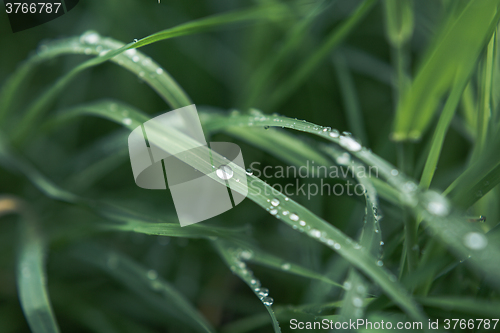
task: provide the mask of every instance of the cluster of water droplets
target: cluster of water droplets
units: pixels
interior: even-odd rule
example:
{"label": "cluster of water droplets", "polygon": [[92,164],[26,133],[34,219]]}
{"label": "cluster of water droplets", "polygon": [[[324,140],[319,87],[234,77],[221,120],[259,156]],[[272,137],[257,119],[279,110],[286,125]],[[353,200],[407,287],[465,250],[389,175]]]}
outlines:
{"label": "cluster of water droplets", "polygon": [[[164,71],[158,64],[142,53],[133,48],[134,49],[129,49],[113,58],[114,61],[121,65],[128,59],[133,62],[141,65],[141,70],[137,72],[138,77],[142,80],[146,79],[146,77],[154,78],[164,74]],[[87,31],[79,37],[80,46],[83,45],[83,53],[88,54],[98,54],[102,57],[111,50],[123,46],[122,44],[107,38],[102,38],[96,31]],[[108,47],[103,47],[103,45],[107,45]],[[75,47],[78,48],[77,44]]]}
{"label": "cluster of water droplets", "polygon": [[261,282],[256,278],[254,276],[252,271],[246,265],[245,261],[250,260],[253,256],[253,252],[249,250],[243,249],[231,249],[230,252],[232,252],[234,256],[235,260],[235,265],[230,267],[233,273],[237,274],[247,282],[250,286],[254,292],[259,298],[263,304],[267,306],[271,306],[274,302],[273,298],[269,297],[269,289],[261,287]]}
{"label": "cluster of water droplets", "polygon": [[355,312],[355,316],[359,318],[363,315],[363,311],[362,309],[364,305],[364,303],[363,299],[365,298],[366,294],[367,291],[365,286],[360,282],[356,283],[354,283],[348,280],[346,280],[343,286],[346,291],[351,293],[352,295],[351,299],[352,305],[356,308]]}
{"label": "cluster of water droplets", "polygon": [[[277,198],[272,198],[274,199],[267,199],[268,204],[269,202],[269,207],[265,209],[269,212],[269,213],[279,219],[283,216],[286,216],[293,220],[294,219],[295,219],[297,215],[295,213],[291,213],[287,210],[282,208],[280,205],[281,201]],[[283,200],[287,201],[290,199],[286,196]]]}

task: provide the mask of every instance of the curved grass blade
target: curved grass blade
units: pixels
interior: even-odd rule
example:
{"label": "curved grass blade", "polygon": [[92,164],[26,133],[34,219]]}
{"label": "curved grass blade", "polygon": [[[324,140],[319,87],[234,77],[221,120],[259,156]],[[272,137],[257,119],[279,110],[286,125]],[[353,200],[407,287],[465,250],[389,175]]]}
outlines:
{"label": "curved grass blade", "polygon": [[155,307],[180,320],[186,325],[199,332],[215,332],[213,328],[208,322],[190,303],[187,299],[172,286],[154,271],[145,268],[120,253],[103,249],[97,246],[89,246],[87,245],[74,249],[72,253],[75,257],[100,268],[130,289],[142,297]]}
{"label": "curved grass blade", "polygon": [[[225,239],[224,244],[231,244],[232,246],[236,246],[239,252],[246,253],[239,259],[245,262],[249,262],[255,264],[269,267],[283,272],[321,281],[322,281],[331,285],[342,288],[343,286],[321,274],[297,264],[285,260],[259,248],[251,244],[249,241],[245,242],[240,242],[229,239]],[[216,243],[218,240],[214,240]]]}
{"label": "curved grass blade", "polygon": [[[410,209],[415,217],[421,216],[427,221],[427,225],[431,231],[446,243],[458,257],[462,258],[474,254],[468,262],[481,272],[493,286],[500,289],[500,267],[495,260],[500,256],[500,248],[491,241],[476,227],[465,221],[462,214],[453,208],[443,196],[434,191],[423,191],[410,179],[387,162],[364,148],[358,143],[351,140],[349,135],[341,135],[335,130],[303,121],[299,121],[279,116],[263,116],[247,115],[228,117],[224,119],[217,118],[217,124],[210,126],[212,129],[219,128],[232,135],[237,135],[250,126],[279,126],[318,135],[342,147],[366,165],[371,166],[376,166],[379,174],[386,179],[388,184],[398,191],[401,203]],[[478,244],[469,244],[468,239],[477,236]]]}
{"label": "curved grass blade", "polygon": [[310,29],[316,18],[324,11],[326,7],[332,5],[333,1],[326,5],[324,1],[319,1],[315,8],[309,12],[306,16],[292,27],[290,32],[286,36],[282,45],[277,52],[273,52],[256,71],[252,75],[248,81],[247,88],[248,93],[242,106],[249,107],[258,105],[258,99],[263,100],[263,96],[271,89],[268,87],[272,86],[273,78],[278,71],[280,64],[284,61],[300,47],[302,41],[306,38],[308,29]]}
{"label": "curved grass blade", "polygon": [[336,73],[342,95],[342,99],[344,104],[346,119],[347,117],[348,127],[351,129],[355,136],[359,138],[363,144],[369,146],[368,138],[365,127],[363,114],[358,101],[359,99],[356,92],[355,84],[344,57],[341,53],[339,53],[334,55],[332,60]]}
{"label": "curved grass blade", "polygon": [[331,53],[332,49],[339,45],[366,15],[376,2],[375,0],[365,0],[342,24],[328,35],[324,43],[315,51],[287,78],[283,80],[271,97],[270,101],[266,104],[269,109],[274,109],[294,92],[328,56]]}
{"label": "curved grass blade", "polygon": [[[335,323],[339,320],[339,316],[333,315],[320,315],[323,313],[335,308],[341,308],[343,301],[336,302],[323,304],[309,304],[297,306],[293,305],[281,306],[277,306],[273,308],[277,318],[281,320],[281,318],[288,319],[292,318],[295,319],[300,316],[305,319],[304,321],[321,321],[325,318],[330,324],[330,320]],[[246,317],[232,322],[223,327],[222,332],[225,333],[241,333],[254,331],[270,323],[270,319],[268,315],[264,313]]]}
{"label": "curved grass blade", "polygon": [[[498,23],[500,16],[498,9],[499,0],[474,0],[467,3],[459,14],[452,14],[445,23],[433,44],[429,48],[420,68],[408,92],[403,99],[397,110],[392,138],[399,141],[406,140],[419,140],[423,132],[429,126],[441,97],[452,87],[454,79],[458,82],[468,81],[476,64],[479,54],[490,39],[492,34]],[[456,52],[456,45],[468,45]]]}
{"label": "curved grass blade", "polygon": [[161,219],[142,216],[123,208],[76,195],[59,187],[43,175],[34,167],[29,163],[13,153],[7,148],[2,140],[0,140],[0,164],[16,173],[20,172],[26,176],[41,192],[52,199],[77,205],[86,208],[107,219],[115,222],[118,224],[108,224],[101,226],[105,229],[111,230],[134,231],[146,233],[154,235],[162,235],[174,237],[182,237],[205,238],[215,237],[232,238],[239,239],[242,230],[218,227],[213,227],[196,224],[189,228],[182,228],[172,217],[172,222],[168,219]]}
{"label": "curved grass blade", "polygon": [[49,298],[47,288],[45,265],[45,257],[46,247],[45,242],[38,228],[37,223],[33,215],[22,201],[12,196],[0,196],[0,217],[10,213],[18,213],[21,217],[19,232],[20,232],[20,243],[16,270],[18,291],[20,303],[25,316],[30,328],[33,333],[58,333],[60,332]]}
{"label": "curved grass blade", "polygon": [[[109,49],[102,49],[98,51],[98,45],[93,49],[92,45],[98,42],[100,38],[99,35],[83,36],[83,42],[87,44],[83,50],[84,54],[91,54],[97,51],[99,55],[79,65],[62,77],[29,106],[26,116],[20,127],[16,132],[15,141],[24,138],[30,130],[30,125],[46,111],[50,104],[62,90],[77,74],[86,69],[103,63],[126,51],[132,60],[142,60],[137,57],[135,49],[158,41],[190,34],[208,31],[225,25],[244,22],[273,19],[276,14],[286,14],[281,6],[268,5],[244,10],[234,11],[205,18],[187,23],[168,29],[159,32],[141,39],[135,42],[120,46],[118,46],[119,42],[113,41],[116,46]],[[27,69],[22,69],[19,74],[15,72],[11,80],[13,83],[9,85],[9,91],[13,91],[11,87],[20,86],[19,82],[23,77],[23,71],[29,70],[28,66]],[[178,95],[181,97],[177,103],[172,103],[173,107],[179,107],[191,104],[183,99],[186,97],[183,92]],[[142,66],[143,64],[144,75],[158,74],[158,72],[153,73],[149,73],[148,65],[153,63],[145,64],[143,60]],[[77,46],[72,52],[65,51],[69,53],[81,53],[81,49]],[[178,88],[177,93],[181,89],[174,83],[174,88]],[[0,101],[0,106],[9,104]],[[169,83],[175,82],[168,76]],[[166,93],[170,96],[170,91]]]}
{"label": "curved grass blade", "polygon": [[[311,237],[322,242],[340,254],[355,266],[373,279],[411,316],[418,321],[424,318],[417,306],[409,297],[403,288],[394,283],[396,278],[377,264],[377,260],[359,250],[361,246],[331,225],[292,200],[281,194],[275,197],[283,204],[277,207],[278,212],[274,217],[281,217],[281,212],[287,210],[294,213],[281,220],[294,228],[304,231]],[[273,193],[269,189],[269,185],[254,176],[248,176],[245,171],[232,162],[228,164],[225,158],[212,151],[212,163],[207,162],[197,151],[182,157],[189,164],[194,166],[200,171],[222,184],[223,180],[215,175],[212,164],[223,165],[229,165],[236,176],[229,180],[231,188],[240,193],[247,193],[247,197],[264,208],[269,208],[272,197],[263,193]],[[186,147],[190,144],[194,144],[193,139],[173,129],[164,133],[159,134],[161,141],[156,144],[167,151],[173,146]],[[294,126],[294,121],[284,117],[279,117],[278,122],[272,121],[268,116],[256,117],[252,116],[251,119],[259,119],[259,123],[271,124],[271,126],[289,126],[303,131],[316,132],[320,128],[316,125],[301,123]],[[142,123],[135,119],[142,117],[131,112],[125,116],[109,112],[103,115],[118,123],[123,124],[123,118],[129,119],[125,126],[133,129]],[[232,117],[230,121],[238,123],[243,122],[248,125],[248,117]],[[240,183],[238,177],[248,177],[252,186],[247,186]],[[80,110],[75,113],[93,113],[93,110]],[[103,116],[102,112],[98,111],[99,116]]]}
{"label": "curved grass blade", "polygon": [[437,124],[436,129],[433,135],[431,146],[420,181],[420,187],[427,189],[429,188],[436,168],[447,131],[460,101],[460,98],[468,82],[464,81],[462,82],[454,82],[450,95],[447,100]]}
{"label": "curved grass blade", "polygon": [[500,314],[500,303],[494,301],[482,300],[474,298],[450,297],[432,296],[434,297],[426,297],[418,298],[419,302],[426,306],[440,308],[449,311],[455,311],[469,314],[475,316],[493,318],[499,318]]}
{"label": "curved grass blade", "polygon": [[259,280],[253,276],[253,272],[247,268],[243,260],[247,256],[246,252],[236,248],[225,242],[220,241],[218,242],[214,242],[216,248],[225,262],[234,274],[235,274],[247,284],[258,298],[262,301],[266,308],[272,321],[272,325],[275,333],[280,333],[281,329],[272,307],[274,300],[268,296],[269,292],[267,289],[261,287],[261,284]]}
{"label": "curved grass blade", "polygon": [[[358,177],[358,173],[354,173],[356,180],[363,185],[366,204],[364,223],[359,241],[359,243],[363,248],[362,250],[372,255],[376,258],[379,258],[382,252],[382,245],[381,228],[379,223],[380,211],[377,193],[370,179],[365,177]],[[369,285],[360,274],[351,268],[344,284],[346,291],[343,300],[344,306],[340,309],[339,314],[343,321],[362,319],[363,318],[365,302],[363,300],[366,298]],[[343,155],[342,151],[330,146],[323,148],[326,152],[333,156],[334,160],[339,160]],[[361,165],[355,161],[351,161],[353,167],[360,167]]]}

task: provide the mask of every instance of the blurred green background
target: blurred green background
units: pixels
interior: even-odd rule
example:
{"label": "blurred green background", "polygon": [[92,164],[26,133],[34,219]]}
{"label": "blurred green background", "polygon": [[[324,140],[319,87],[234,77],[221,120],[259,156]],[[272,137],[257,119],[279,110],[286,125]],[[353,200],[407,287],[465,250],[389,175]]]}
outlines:
{"label": "blurred green background", "polygon": [[[439,71],[429,90],[442,91],[436,100],[432,115],[416,141],[394,142],[396,110],[413,110],[401,102],[407,89],[432,57],[432,50],[450,35],[442,34],[468,5],[470,1],[422,0],[407,2],[407,9],[389,1],[277,1],[188,0],[184,1],[81,0],[75,8],[58,19],[25,31],[12,33],[3,6],[0,15],[0,81],[2,86],[19,65],[48,40],[78,36],[90,30],[126,43],[177,25],[209,16],[257,6],[271,6],[268,18],[225,26],[205,32],[164,40],[139,49],[167,70],[200,109],[206,106],[247,111],[250,107],[350,132],[375,153],[395,165],[412,178],[420,179],[450,84],[445,88],[438,87]],[[252,293],[224,264],[210,244],[204,240],[104,231],[101,225],[104,219],[87,210],[46,198],[20,175],[3,167],[0,171],[0,192],[21,197],[36,211],[50,245],[47,260],[48,288],[61,332],[192,332],[174,306],[149,295],[139,281],[104,274],[98,266],[74,259],[66,252],[76,244],[93,244],[86,254],[98,258],[103,252],[92,252],[94,245],[125,253],[146,268],[150,275],[159,275],[169,282],[196,307],[219,332],[272,332],[267,315]],[[61,128],[49,129],[43,124],[57,111],[79,104],[104,99],[115,99],[153,116],[172,108],[138,77],[116,65],[108,62],[82,72],[65,88],[41,123],[33,125],[32,142],[14,147],[46,175],[63,188],[94,199],[115,203],[154,218],[176,217],[169,191],[145,191],[135,186],[123,141],[112,142],[113,132],[120,139],[126,131],[116,124],[92,117],[83,117]],[[320,244],[286,226],[247,199],[240,206],[202,224],[207,226],[240,227],[263,249],[315,271],[323,273],[340,283],[347,273],[348,263]],[[483,68],[492,31],[486,36],[472,21],[470,38],[482,41],[474,58],[464,58],[471,66],[471,73],[463,75],[468,85],[446,135],[431,187],[442,192],[471,164],[479,134],[467,117],[468,111],[481,108]],[[25,332],[29,330],[17,299],[15,269],[17,241],[17,217],[7,216],[0,225],[0,332]],[[316,281],[252,265],[253,272],[270,290],[276,304],[283,306],[337,301],[341,299],[341,290]],[[23,119],[23,109],[62,75],[89,57],[84,54],[58,57],[41,64],[22,90],[22,99],[15,99],[9,111],[12,115],[1,124],[4,136]],[[360,197],[308,197],[292,198],[354,239],[363,223],[364,202]],[[383,201],[383,239],[390,248],[384,262],[386,267],[399,276],[408,274],[402,260],[404,227],[401,207]],[[437,295],[453,294],[474,297],[483,279],[467,268],[460,266],[435,278],[432,291]],[[247,167],[257,160],[263,166],[285,165],[278,157],[224,134],[216,134],[210,141],[235,141],[241,146]],[[471,216],[487,215],[486,232],[498,222],[498,197],[495,189],[473,206],[460,207]],[[85,167],[116,152],[117,156],[108,174],[94,177]],[[311,319],[314,315],[282,310],[282,330],[288,332],[287,318],[298,316]],[[432,317],[446,318],[456,314],[451,310],[426,308]],[[439,56],[451,60],[469,45],[464,43]],[[305,64],[312,64],[290,89],[284,89]],[[497,90],[491,87],[492,120],[496,114]],[[398,317],[402,313],[391,303],[384,310]],[[104,145],[110,141],[109,149],[96,154],[92,147]],[[302,134],[301,141],[314,144],[312,135]],[[499,298],[490,289],[480,296]],[[367,10],[353,21],[362,5]],[[373,286],[372,295],[380,295],[379,287]],[[492,80],[500,76],[495,66]],[[325,307],[322,311],[332,314],[336,311]],[[420,245],[428,244],[419,233]],[[398,9],[392,18],[390,8]],[[494,125],[488,135],[494,136]]]}

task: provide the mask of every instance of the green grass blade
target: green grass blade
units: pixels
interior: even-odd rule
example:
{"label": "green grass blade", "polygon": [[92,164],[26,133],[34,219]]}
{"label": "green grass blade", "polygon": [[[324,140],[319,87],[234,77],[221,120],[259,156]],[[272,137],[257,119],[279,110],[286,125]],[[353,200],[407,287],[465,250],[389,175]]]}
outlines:
{"label": "green grass blade", "polygon": [[354,135],[359,138],[364,145],[369,145],[368,138],[365,127],[363,114],[359,104],[354,81],[344,58],[341,54],[335,54],[333,57],[333,61],[343,99],[345,109],[345,113],[348,123],[348,125]]}
{"label": "green grass blade", "polygon": [[500,315],[500,303],[472,298],[452,297],[444,297],[434,296],[432,297],[418,298],[419,302],[426,306],[440,308],[449,311],[454,311],[466,313],[474,316],[490,318],[498,318]]}
{"label": "green grass blade", "polygon": [[[410,209],[415,218],[422,216],[427,222],[427,227],[441,239],[460,259],[474,254],[469,262],[485,276],[491,285],[500,288],[500,268],[496,263],[496,258],[500,256],[500,248],[486,236],[474,226],[467,222],[460,211],[455,210],[443,196],[433,191],[424,191],[418,188],[412,180],[400,172],[387,162],[369,151],[354,143],[348,151],[367,166],[376,166],[379,175],[385,178],[387,182],[399,192],[401,203]],[[253,126],[279,126],[314,134],[324,138],[340,146],[349,147],[342,143],[342,136],[328,128],[303,121],[299,121],[279,116],[266,117],[262,116],[247,115],[239,117],[229,117],[225,119],[218,119],[219,126],[228,128],[226,132],[236,134],[243,131],[244,127]],[[477,236],[478,246],[467,242],[470,236]]]}
{"label": "green grass blade", "polygon": [[[441,98],[451,87],[454,80],[461,81],[468,81],[474,68],[480,53],[489,40],[498,22],[500,14],[497,9],[499,0],[475,0],[467,3],[458,15],[452,14],[443,26],[434,43],[430,46],[412,85],[399,106],[396,115],[392,137],[395,140],[419,140],[423,132],[429,126]],[[467,47],[456,49],[456,45],[467,45]]]}
{"label": "green grass blade", "polygon": [[[303,220],[280,219],[292,227],[305,230],[304,226],[300,225],[300,221],[307,221],[307,234],[317,240],[324,240],[329,247],[336,251],[379,284],[409,315],[416,319],[422,319],[423,315],[407,295],[404,289],[395,284],[391,274],[377,265],[377,260],[371,256],[360,253],[358,244],[334,227],[295,202],[280,194],[277,198],[282,204],[279,208],[281,212],[275,216],[280,216],[282,211],[296,212],[290,216],[299,216]],[[254,176],[247,176],[244,170],[234,163],[229,164],[236,176],[229,180],[232,189],[241,193],[248,192],[247,197],[265,209],[268,208],[273,197],[263,193],[273,193],[269,189],[269,185]],[[252,120],[257,119],[261,126],[268,124],[272,126],[283,126],[316,133],[318,126],[301,122],[299,123],[284,117],[279,117],[278,122],[263,116],[250,116]],[[168,151],[172,145],[181,146],[191,144],[193,140],[180,132],[173,130],[161,133],[162,139],[159,145]],[[198,156],[199,152],[193,152],[188,157],[184,157],[188,163],[222,184],[223,181],[214,174],[212,164],[204,160],[202,156]],[[102,115],[122,125],[125,118],[133,120],[123,125],[132,129],[141,123],[136,119],[134,114],[127,115],[97,111]],[[226,159],[212,151],[213,163],[220,165],[228,163]],[[253,187],[247,187],[238,181],[238,177],[247,177],[252,183]],[[248,116],[242,118],[236,117],[227,118],[236,123],[241,122],[248,124]],[[329,133],[321,131],[327,138]]]}
{"label": "green grass blade", "polygon": [[187,299],[165,280],[159,276],[155,271],[149,270],[120,253],[103,249],[97,246],[91,246],[87,245],[73,250],[73,255],[77,258],[96,266],[103,270],[128,288],[135,292],[157,308],[163,310],[168,314],[175,317],[186,325],[199,332],[216,332],[208,322],[190,303]]}
{"label": "green grass blade", "polygon": [[229,244],[224,242],[215,242],[216,248],[225,262],[230,268],[232,272],[245,282],[252,290],[256,296],[260,299],[266,308],[272,321],[273,329],[275,333],[280,333],[281,329],[272,307],[274,300],[268,296],[269,291],[264,291],[259,280],[253,276],[253,272],[247,268],[242,259],[248,256],[245,253],[245,252],[233,247]]}
{"label": "green grass blade", "polygon": [[320,1],[313,10],[310,11],[305,17],[292,27],[291,31],[286,36],[282,45],[277,52],[273,52],[264,62],[250,78],[248,82],[248,87],[244,90],[249,92],[242,105],[246,108],[259,105],[259,100],[262,101],[264,96],[266,96],[272,85],[281,63],[283,62],[301,46],[301,42],[307,37],[307,32],[311,27],[318,15],[322,13],[326,7],[324,2]]}
{"label": "green grass blade", "polygon": [[43,193],[52,199],[69,203],[74,204],[93,211],[97,214],[111,221],[117,222],[114,224],[103,224],[102,228],[109,230],[131,231],[154,235],[160,235],[176,237],[208,238],[213,237],[224,237],[232,239],[238,239],[242,230],[200,225],[194,225],[190,228],[183,228],[176,222],[172,219],[165,218],[161,219],[143,216],[123,208],[76,195],[59,187],[54,183],[43,175],[32,165],[7,149],[3,142],[0,139],[0,164],[8,169],[14,170],[23,174]]}
{"label": "green grass blade", "polygon": [[437,166],[447,131],[452,120],[460,100],[462,93],[466,85],[466,81],[461,82],[456,82],[453,86],[451,93],[446,102],[441,115],[439,119],[433,136],[431,145],[420,181],[420,187],[427,189],[429,188]]}
{"label": "green grass blade", "polygon": [[19,230],[20,236],[20,240],[19,251],[16,265],[17,285],[20,304],[30,328],[33,333],[56,333],[60,332],[52,307],[49,297],[47,287],[47,280],[45,268],[46,244],[40,232],[35,218],[26,205],[18,199],[10,196],[0,196],[0,216],[10,213],[16,213],[20,214],[21,218]]}
{"label": "green grass blade", "polygon": [[494,53],[496,50],[496,33],[494,33],[488,45],[484,59],[481,67],[478,93],[480,97],[476,122],[477,126],[477,133],[475,145],[472,157],[473,161],[477,157],[485,148],[489,134],[492,109],[492,96],[494,57]]}
{"label": "green grass blade", "polygon": [[365,0],[342,24],[327,36],[325,42],[306,59],[288,78],[284,79],[273,94],[270,100],[266,105],[268,109],[274,109],[298,89],[303,82],[307,79],[330,54],[332,50],[342,42],[346,37],[366,15],[374,5],[377,2],[374,0]]}
{"label": "green grass blade", "polygon": [[448,195],[457,205],[465,209],[469,207],[500,183],[500,158],[497,153],[500,148],[500,137],[497,134],[491,139],[489,144],[478,158],[449,186],[444,193]]}
{"label": "green grass blade", "polygon": [[[79,65],[62,77],[29,106],[26,116],[21,125],[16,131],[14,140],[18,140],[23,139],[30,131],[30,124],[36,123],[36,119],[40,117],[42,113],[46,111],[55,98],[71,80],[84,70],[103,63],[128,50],[128,55],[134,63],[142,60],[135,49],[152,43],[171,38],[197,33],[209,31],[213,29],[231,24],[251,21],[266,20],[271,19],[277,14],[281,13],[284,9],[280,6],[271,6],[261,6],[254,8],[221,14],[186,23],[169,29],[164,30],[131,43],[116,48],[99,51],[99,56],[93,58]],[[141,66],[144,75],[143,80],[147,77],[156,78],[158,66],[151,62],[152,66],[145,65],[143,60]],[[87,45],[83,51],[87,54],[91,54],[96,51],[91,47],[95,39],[93,36],[89,41],[87,37]],[[181,96],[180,102],[172,104],[174,108],[188,105],[192,103],[186,101],[185,96]],[[169,77],[167,86],[172,86],[172,81]],[[132,68],[138,67],[130,64]],[[20,74],[14,74],[15,78],[17,75],[21,76]],[[117,58],[117,63],[121,65]],[[154,72],[150,71],[155,68]]]}

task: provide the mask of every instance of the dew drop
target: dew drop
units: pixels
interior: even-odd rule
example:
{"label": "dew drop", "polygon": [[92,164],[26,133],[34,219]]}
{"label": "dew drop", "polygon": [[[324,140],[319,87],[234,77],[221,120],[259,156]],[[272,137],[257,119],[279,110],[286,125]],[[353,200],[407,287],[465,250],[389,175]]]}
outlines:
{"label": "dew drop", "polygon": [[380,245],[383,246],[385,243],[382,241],[380,241]]}
{"label": "dew drop", "polygon": [[274,209],[270,210],[270,212],[271,215],[275,215],[279,212],[278,211],[277,209]]}
{"label": "dew drop", "polygon": [[358,285],[356,289],[358,293],[363,294],[366,290],[366,288],[362,285]]}
{"label": "dew drop", "polygon": [[341,136],[339,141],[340,145],[350,151],[355,152],[360,151],[362,148],[361,144],[350,136]]}
{"label": "dew drop", "polygon": [[264,126],[264,129],[267,130],[271,127],[270,126],[266,126],[268,125]]}
{"label": "dew drop", "polygon": [[263,297],[262,300],[263,304],[267,306],[271,306],[273,304],[274,300],[273,298],[269,297]]}
{"label": "dew drop", "polygon": [[250,176],[254,175],[253,174],[253,171],[252,170],[248,168],[247,170],[246,168],[246,174]]}
{"label": "dew drop", "polygon": [[418,186],[413,182],[410,181],[406,182],[403,188],[406,192],[414,192],[417,188]]}
{"label": "dew drop", "polygon": [[306,222],[302,220],[298,223],[302,226],[306,226]]}
{"label": "dew drop", "polygon": [[286,210],[282,212],[282,215],[285,216],[289,214],[289,212],[290,211]]}
{"label": "dew drop", "polygon": [[312,229],[309,233],[312,237],[319,238],[321,237],[321,233],[320,231],[316,229]]}
{"label": "dew drop", "polygon": [[124,52],[127,56],[131,57],[134,56],[137,52],[138,51],[134,48],[130,49],[128,49],[128,50]]}
{"label": "dew drop", "polygon": [[285,270],[289,270],[291,268],[291,264],[289,263],[283,263],[281,266],[282,269]]}
{"label": "dew drop", "polygon": [[261,284],[259,280],[255,279],[251,279],[250,282],[251,285],[256,288],[260,287]]}
{"label": "dew drop", "polygon": [[220,179],[227,180],[228,180],[232,178],[234,174],[232,169],[227,165],[222,165],[216,170],[216,174]]}
{"label": "dew drop", "polygon": [[136,43],[138,42],[138,39],[135,39],[133,40],[135,44]]}
{"label": "dew drop", "polygon": [[464,240],[464,245],[470,249],[475,250],[480,250],[486,247],[488,243],[486,237],[482,234],[478,232],[470,232],[465,235]]}
{"label": "dew drop", "polygon": [[162,286],[161,282],[160,282],[156,280],[154,280],[153,282],[152,280],[151,286],[153,289],[154,290],[159,290],[163,287]]}
{"label": "dew drop", "polygon": [[334,138],[338,138],[340,134],[338,130],[334,129],[329,133],[330,138],[331,137]]}
{"label": "dew drop", "polygon": [[135,63],[139,62],[140,58],[140,57],[136,55],[132,57],[132,61]]}
{"label": "dew drop", "polygon": [[291,213],[293,214],[290,214],[289,218],[291,218],[289,219],[293,221],[297,221],[299,220],[299,216],[295,213]]}
{"label": "dew drop", "polygon": [[254,116],[262,116],[263,113],[259,110],[254,108],[250,108],[249,111],[250,114]]}
{"label": "dew drop", "polygon": [[345,290],[350,290],[352,286],[352,283],[349,281],[345,281],[343,285]]}
{"label": "dew drop", "polygon": [[271,205],[275,207],[279,205],[280,203],[280,201],[276,198],[275,198],[271,200]]}
{"label": "dew drop", "polygon": [[98,33],[93,31],[89,31],[85,33],[80,37],[80,42],[90,44],[94,44],[98,42],[100,37]]}
{"label": "dew drop", "polygon": [[130,125],[132,124],[132,120],[129,118],[124,118],[122,121],[123,124],[126,125]]}
{"label": "dew drop", "polygon": [[86,55],[90,55],[92,52],[93,51],[89,48],[85,48],[84,52]]}
{"label": "dew drop", "polygon": [[382,265],[383,267],[383,262],[380,260],[378,260],[377,263],[377,265],[381,267]]}
{"label": "dew drop", "polygon": [[157,68],[156,70],[156,74],[161,75],[163,73],[163,69],[161,68]]}
{"label": "dew drop", "polygon": [[444,216],[448,215],[449,211],[449,206],[445,199],[440,195],[436,192],[431,192],[427,193],[428,198],[428,202],[426,206],[428,212],[432,214],[433,215],[440,216]]}
{"label": "dew drop", "polygon": [[266,288],[256,288],[255,291],[260,298],[261,298],[265,297],[269,295],[269,290]]}
{"label": "dew drop", "polygon": [[361,298],[357,297],[356,297],[354,298],[353,298],[352,302],[355,307],[362,307],[363,305],[363,300]]}
{"label": "dew drop", "polygon": [[155,271],[157,270],[152,269],[148,271],[147,274],[148,279],[153,280],[157,279],[158,275],[159,274]]}
{"label": "dew drop", "polygon": [[251,259],[253,255],[252,252],[245,250],[243,251],[242,251],[240,255],[243,259],[247,260]]}
{"label": "dew drop", "polygon": [[397,169],[392,169],[391,171],[391,175],[394,176],[398,176],[399,172]]}
{"label": "dew drop", "polygon": [[351,159],[350,155],[348,153],[344,153],[340,155],[336,158],[336,160],[337,164],[342,165],[346,165],[350,163]]}
{"label": "dew drop", "polygon": [[333,249],[340,250],[341,249],[341,245],[339,243],[335,243],[333,247],[335,248]]}

